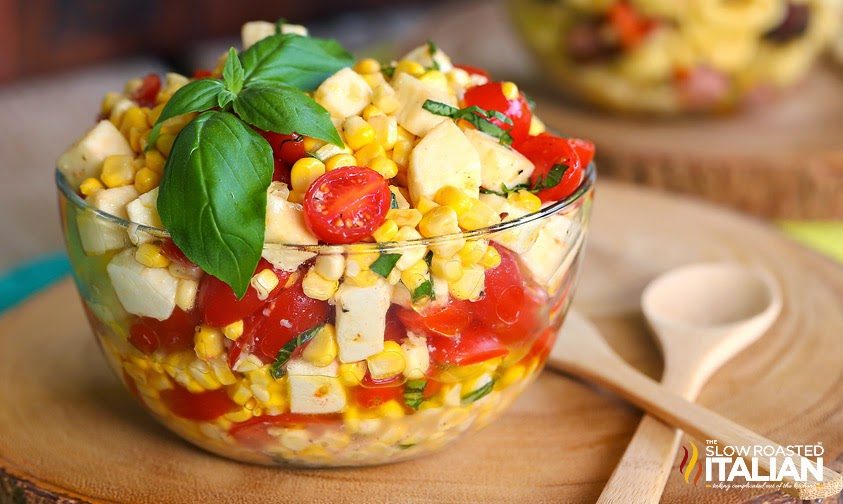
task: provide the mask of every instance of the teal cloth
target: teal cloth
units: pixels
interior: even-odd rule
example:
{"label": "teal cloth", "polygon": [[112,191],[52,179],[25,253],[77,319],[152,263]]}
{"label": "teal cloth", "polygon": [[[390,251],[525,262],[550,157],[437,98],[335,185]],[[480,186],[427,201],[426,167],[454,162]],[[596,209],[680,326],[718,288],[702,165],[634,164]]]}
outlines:
{"label": "teal cloth", "polygon": [[42,256],[19,266],[0,274],[0,314],[15,306],[34,294],[62,279],[70,273],[70,265],[65,253],[61,252]]}

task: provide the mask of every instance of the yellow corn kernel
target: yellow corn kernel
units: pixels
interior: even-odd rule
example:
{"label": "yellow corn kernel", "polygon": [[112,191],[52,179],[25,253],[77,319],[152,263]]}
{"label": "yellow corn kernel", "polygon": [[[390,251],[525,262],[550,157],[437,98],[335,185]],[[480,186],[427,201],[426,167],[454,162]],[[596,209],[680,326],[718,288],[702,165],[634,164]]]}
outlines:
{"label": "yellow corn kernel", "polygon": [[394,177],[398,174],[398,166],[394,161],[386,157],[377,157],[369,161],[368,167],[382,175],[386,179],[390,179]]}
{"label": "yellow corn kernel", "polygon": [[266,300],[271,292],[278,286],[279,280],[276,274],[271,269],[267,268],[262,270],[251,278],[250,285],[256,290],[258,299],[261,300]]}
{"label": "yellow corn kernel", "polygon": [[487,269],[496,268],[501,262],[501,257],[499,252],[493,247],[488,247],[485,253],[482,258],[479,262],[480,265]]}
{"label": "yellow corn kernel", "polygon": [[398,233],[399,227],[395,221],[387,219],[372,235],[375,240],[380,243],[389,242],[393,240]]}
{"label": "yellow corn kernel", "polygon": [[112,155],[105,158],[103,163],[102,172],[100,178],[107,187],[112,188],[128,185],[132,183],[134,176],[134,166],[132,156],[126,155]]}
{"label": "yellow corn kernel", "polygon": [[348,283],[351,285],[359,287],[370,287],[377,284],[382,278],[380,275],[369,270],[365,270],[353,275],[346,275],[344,282]]}
{"label": "yellow corn kernel", "polygon": [[374,88],[374,91],[372,97],[372,103],[386,114],[391,114],[397,111],[400,106],[400,103],[393,88],[388,85],[382,85]]}
{"label": "yellow corn kernel", "polygon": [[383,146],[377,143],[371,143],[354,152],[354,156],[358,162],[358,166],[369,166],[370,161],[378,157],[386,157],[386,152]]}
{"label": "yellow corn kernel", "polygon": [[150,130],[147,128],[142,128],[130,127],[128,137],[130,146],[134,152],[142,152],[145,148],[147,144],[147,141]]}
{"label": "yellow corn kernel", "polygon": [[329,365],[336,359],[338,351],[334,326],[326,323],[307,345],[302,353],[302,357],[307,361],[318,367],[324,367]]}
{"label": "yellow corn kernel", "polygon": [[448,206],[454,209],[458,215],[460,215],[470,210],[475,200],[459,189],[453,186],[445,186],[438,190],[434,197],[434,201],[439,204]]}
{"label": "yellow corn kernel", "polygon": [[362,76],[371,89],[375,89],[385,84],[386,80],[383,74],[379,72],[375,73],[366,74]]}
{"label": "yellow corn kernel", "polygon": [[161,174],[149,168],[145,167],[138,170],[135,176],[134,186],[139,193],[146,193],[159,186]]}
{"label": "yellow corn kernel", "polygon": [[430,211],[439,206],[438,204],[431,200],[425,197],[421,197],[418,202],[416,206],[417,210],[422,213],[422,215],[426,214]]}
{"label": "yellow corn kernel", "polygon": [[248,382],[243,381],[227,388],[227,392],[232,401],[241,406],[246,405],[251,398],[252,400],[252,394],[249,388]]}
{"label": "yellow corn kernel", "polygon": [[156,150],[152,149],[144,153],[145,167],[159,174],[163,174],[165,163],[166,165],[166,160],[162,154]]}
{"label": "yellow corn kernel", "polygon": [[356,362],[339,364],[339,377],[343,384],[350,387],[353,386],[359,386],[363,379],[367,370],[365,361],[360,361]]}
{"label": "yellow corn kernel", "polygon": [[134,106],[125,111],[121,119],[120,131],[127,137],[130,127],[143,128],[148,128],[151,126],[148,121],[147,113],[140,107]]}
{"label": "yellow corn kernel", "polygon": [[224,326],[222,330],[225,337],[230,340],[235,341],[241,337],[244,331],[244,321],[241,319]]}
{"label": "yellow corn kernel", "polygon": [[147,111],[147,119],[149,124],[152,125],[156,124],[163,110],[166,105],[165,103],[160,103],[153,108]]}
{"label": "yellow corn kernel", "polygon": [[489,246],[487,241],[480,240],[474,240],[472,241],[468,241],[465,245],[459,252],[459,257],[464,266],[468,266],[479,263],[484,256]]}
{"label": "yellow corn kernel", "polygon": [[145,266],[151,268],[165,268],[170,265],[170,260],[163,254],[160,246],[152,243],[144,243],[139,246],[135,253],[135,257],[136,261]]}
{"label": "yellow corn kernel", "polygon": [[415,143],[417,137],[412,133],[407,130],[401,126],[398,126],[398,132],[399,140],[406,140],[412,143]]}
{"label": "yellow corn kernel", "polygon": [[470,209],[459,216],[459,224],[463,229],[471,231],[483,228],[500,223],[500,218],[499,214],[486,204],[478,200],[474,200]]}
{"label": "yellow corn kernel", "polygon": [[390,209],[387,214],[386,218],[395,222],[400,227],[408,226],[413,228],[417,226],[423,217],[421,212],[416,209]]}
{"label": "yellow corn kernel", "polygon": [[245,408],[241,408],[236,411],[223,415],[223,418],[231,422],[235,423],[239,423],[247,421],[253,417],[252,411]]}
{"label": "yellow corn kernel", "polygon": [[313,153],[327,143],[323,141],[312,137],[305,136],[303,140],[303,144],[302,145],[305,151],[309,153]]}
{"label": "yellow corn kernel", "polygon": [[507,369],[495,383],[495,388],[500,389],[505,388],[513,384],[522,380],[526,374],[526,368],[522,365],[516,365]]}
{"label": "yellow corn kernel", "polygon": [[429,70],[419,77],[419,81],[420,80],[430,86],[443,91],[448,91],[448,81],[445,75],[441,71],[435,70]]}
{"label": "yellow corn kernel", "polygon": [[379,252],[372,251],[371,245],[361,244],[351,244],[348,249],[349,254],[348,257],[348,262],[353,263],[358,266],[359,270],[364,270],[369,268],[380,256]]}
{"label": "yellow corn kernel", "polygon": [[422,284],[428,280],[428,267],[423,258],[401,272],[401,280],[408,289],[412,292]]}
{"label": "yellow corn kernel", "polygon": [[425,72],[425,68],[419,63],[415,61],[411,60],[402,60],[397,63],[396,68],[396,73],[401,72],[407,73],[415,77],[421,77]]}
{"label": "yellow corn kernel", "polygon": [[538,212],[541,208],[541,199],[530,191],[524,190],[510,193],[509,194],[506,199],[512,204],[528,212]]}
{"label": "yellow corn kernel", "polygon": [[105,189],[102,183],[99,179],[93,178],[89,178],[82,181],[80,185],[80,192],[85,196],[89,196],[95,193],[100,190]]}
{"label": "yellow corn kernel", "polygon": [[304,193],[316,179],[325,173],[326,169],[326,165],[316,158],[307,156],[296,161],[291,168],[291,183],[293,191]]}
{"label": "yellow corn kernel", "polygon": [[213,372],[215,377],[222,385],[227,386],[236,383],[236,378],[229,367],[226,359],[224,357],[209,361],[209,364]]}
{"label": "yellow corn kernel", "polygon": [[158,138],[155,145],[156,149],[166,156],[169,157],[176,135],[172,133],[162,133]]}
{"label": "yellow corn kernel", "polygon": [[398,133],[398,123],[394,117],[383,115],[376,115],[367,119],[375,134],[375,141],[382,145],[385,150],[392,150],[399,138]]}
{"label": "yellow corn kernel", "polygon": [[381,70],[381,65],[377,60],[370,58],[366,58],[360,60],[355,64],[353,69],[358,73],[362,74],[366,74],[378,72]]}
{"label": "yellow corn kernel", "polygon": [[337,154],[326,161],[325,166],[328,171],[340,168],[352,166],[357,166],[357,159],[353,156],[349,154]]}
{"label": "yellow corn kernel", "polygon": [[393,161],[400,166],[408,166],[410,154],[413,148],[412,142],[407,140],[397,140],[393,147],[392,156]]}
{"label": "yellow corn kernel", "polygon": [[194,337],[194,349],[197,357],[203,360],[209,360],[221,356],[224,351],[223,339],[223,335],[221,331],[215,328],[202,325],[197,331]]}
{"label": "yellow corn kernel", "polygon": [[398,419],[404,417],[404,407],[399,403],[395,400],[389,400],[379,406],[377,410],[380,417],[390,419]]}
{"label": "yellow corn kernel", "polygon": [[425,237],[433,237],[460,232],[457,212],[452,208],[448,206],[438,206],[424,214],[418,226],[420,234]]}
{"label": "yellow corn kernel", "polygon": [[370,122],[373,117],[385,116],[385,113],[380,109],[374,105],[370,104],[365,107],[361,113],[362,118]]}
{"label": "yellow corn kernel", "polygon": [[303,203],[304,197],[304,193],[295,191],[293,191],[289,193],[287,200],[291,203],[295,203],[299,204]]}
{"label": "yellow corn kernel", "polygon": [[393,377],[403,372],[405,365],[405,359],[403,351],[398,343],[394,341],[386,341],[382,351],[366,359],[368,370],[373,379],[385,379]]}
{"label": "yellow corn kernel", "polygon": [[375,140],[375,132],[371,125],[360,116],[349,116],[343,123],[342,129],[346,145],[355,151],[371,143]]}
{"label": "yellow corn kernel", "polygon": [[508,81],[501,84],[501,90],[504,96],[508,100],[515,100],[519,98],[520,93],[518,88],[516,84]]}
{"label": "yellow corn kernel", "polygon": [[207,364],[204,360],[194,360],[189,366],[188,370],[190,375],[196,383],[197,383],[205,390],[214,390],[219,389],[222,385],[216,378]]}
{"label": "yellow corn kernel", "polygon": [[461,261],[457,257],[445,258],[435,254],[432,259],[430,268],[433,274],[446,280],[447,281],[456,281],[460,279],[463,273],[463,266]]}
{"label": "yellow corn kernel", "polygon": [[186,312],[191,311],[194,307],[199,284],[197,280],[193,279],[187,279],[183,278],[178,281],[175,301],[177,306]]}
{"label": "yellow corn kernel", "polygon": [[302,289],[306,296],[317,300],[326,301],[332,297],[336,292],[339,286],[337,281],[324,278],[318,274],[314,268],[310,268],[302,281]]}
{"label": "yellow corn kernel", "polygon": [[123,95],[121,93],[113,92],[108,92],[104,97],[101,103],[101,112],[102,116],[109,116],[114,107],[116,103],[123,99]]}
{"label": "yellow corn kernel", "polygon": [[485,284],[485,269],[479,265],[473,265],[464,268],[463,273],[459,280],[453,282],[449,282],[449,291],[452,296],[458,299],[463,300],[475,301],[479,298],[483,291]]}
{"label": "yellow corn kernel", "polygon": [[538,135],[546,131],[546,127],[544,123],[535,115],[533,115],[531,121],[529,131],[529,135],[533,136]]}

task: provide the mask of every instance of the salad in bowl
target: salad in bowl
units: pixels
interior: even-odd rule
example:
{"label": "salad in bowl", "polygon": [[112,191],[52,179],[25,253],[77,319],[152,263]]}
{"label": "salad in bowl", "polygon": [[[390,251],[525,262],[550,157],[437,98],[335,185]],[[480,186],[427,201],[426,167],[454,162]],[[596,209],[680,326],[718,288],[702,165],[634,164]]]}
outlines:
{"label": "salad in bowl", "polygon": [[548,133],[516,83],[495,81],[481,69],[456,65],[431,41],[392,63],[355,59],[335,41],[310,37],[302,26],[254,21],[243,26],[243,50],[230,49],[212,70],[199,71],[191,78],[175,74],[130,80],[122,92],[106,94],[97,123],[58,159],[56,175],[63,227],[74,276],[88,318],[105,357],[130,392],[164,425],[198,446],[229,458],[264,464],[335,466],[386,463],[426,453],[488,423],[505,409],[541,369],[570,303],[587,228],[595,177],[592,143]]}

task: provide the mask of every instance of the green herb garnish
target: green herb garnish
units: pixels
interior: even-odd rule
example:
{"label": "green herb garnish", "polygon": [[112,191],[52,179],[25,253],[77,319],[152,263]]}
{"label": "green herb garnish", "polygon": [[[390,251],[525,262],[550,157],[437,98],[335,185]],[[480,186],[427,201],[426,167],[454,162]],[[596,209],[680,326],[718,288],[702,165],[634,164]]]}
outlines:
{"label": "green herb garnish", "polygon": [[410,380],[405,383],[404,398],[405,403],[412,409],[417,410],[423,401],[424,400],[423,393],[427,383],[426,380],[421,379],[419,380]]}
{"label": "green herb garnish", "polygon": [[501,190],[497,191],[480,187],[480,192],[484,194],[493,194],[505,197],[511,193],[527,190],[533,193],[537,193],[543,190],[550,189],[558,185],[562,179],[569,166],[562,163],[557,163],[551,167],[547,174],[538,178],[534,184],[520,184],[509,188],[505,184],[501,184]]}
{"label": "green herb garnish", "polygon": [[499,126],[491,121],[494,119],[508,125],[513,125],[512,120],[504,114],[493,110],[485,110],[476,106],[472,106],[460,109],[447,104],[431,100],[427,100],[423,105],[423,109],[434,114],[452,118],[456,121],[461,119],[467,121],[477,128],[478,130],[495,138],[503,145],[511,145],[513,140],[509,132]]}
{"label": "green herb garnish", "polygon": [[461,398],[462,405],[467,405],[472,403],[480,399],[490,393],[493,389],[495,381],[491,380],[479,388],[474,390]]}
{"label": "green herb garnish", "polygon": [[370,265],[370,270],[385,278],[391,273],[402,254],[386,253],[381,253],[379,257]]}
{"label": "green herb garnish", "polygon": [[393,63],[386,64],[381,64],[381,71],[387,79],[392,79],[396,71],[396,65]]}
{"label": "green herb garnish", "polygon": [[433,290],[433,286],[431,280],[427,279],[421,284],[416,288],[413,291],[411,296],[414,303],[424,298],[435,299],[435,294]]}
{"label": "green herb garnish", "polygon": [[278,352],[275,359],[270,367],[270,375],[276,379],[283,377],[286,373],[285,365],[289,360],[296,348],[310,341],[325,325],[321,324],[301,333],[283,346]]}
{"label": "green herb garnish", "polygon": [[427,44],[427,50],[431,59],[431,69],[439,71],[441,68],[439,64],[435,59],[435,55],[438,53],[438,48],[434,42],[428,39]]}
{"label": "green herb garnish", "polygon": [[398,209],[399,207],[397,197],[394,192],[391,194],[390,209]]}
{"label": "green herb garnish", "polygon": [[271,147],[252,127],[283,134],[299,133],[342,146],[341,138],[330,120],[330,114],[305,93],[314,89],[329,76],[354,62],[352,56],[335,41],[288,34],[276,34],[258,42],[238,56],[234,48],[230,49],[221,80],[209,78],[193,81],[178,90],[164,107],[149,136],[149,148],[154,147],[164,120],[196,111],[201,114],[181,130],[167,160],[159,192],[158,209],[163,223],[177,246],[195,263],[208,273],[228,284],[240,299],[247,290],[251,276],[260,258],[264,239],[266,191],[274,171]]}

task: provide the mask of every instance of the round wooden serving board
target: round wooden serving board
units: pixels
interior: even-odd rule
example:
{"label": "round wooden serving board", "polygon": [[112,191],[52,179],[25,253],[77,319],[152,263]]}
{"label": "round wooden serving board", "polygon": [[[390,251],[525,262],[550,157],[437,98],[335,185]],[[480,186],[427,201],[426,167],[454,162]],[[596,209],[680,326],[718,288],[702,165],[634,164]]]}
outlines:
{"label": "round wooden serving board", "polygon": [[[685,117],[648,120],[607,114],[567,102],[541,72],[512,26],[503,0],[456,3],[443,7],[424,24],[401,41],[401,48],[413,47],[430,38],[456,61],[486,68],[498,79],[512,79],[531,93],[538,103],[537,114],[549,127],[563,134],[592,139],[597,145],[597,156],[602,175],[701,197],[764,217],[819,219],[843,219],[843,72],[831,65],[821,65],[801,84],[787,91],[775,101],[744,113],[718,117]],[[465,27],[482,27],[480,34]]]}
{"label": "round wooden serving board", "polygon": [[[121,503],[172,502],[331,502],[593,502],[618,461],[641,414],[614,397],[565,376],[546,370],[505,415],[485,430],[427,458],[389,466],[336,470],[292,470],[252,466],[228,461],[190,446],[155,423],[129,396],[108,369],[89,331],[72,285],[68,280],[0,319],[0,474],[7,500],[117,502]],[[772,330],[718,373],[700,397],[700,402],[782,444],[823,442],[827,461],[839,469],[843,439],[843,269],[785,239],[767,227],[724,210],[635,187],[600,182],[582,286],[577,295],[577,308],[594,319],[617,350],[634,364],[654,376],[660,372],[660,357],[637,308],[637,298],[645,283],[663,270],[695,260],[733,260],[768,268],[782,284],[786,299],[782,315]],[[724,491],[686,485],[677,472],[669,481],[665,502],[743,502],[758,497],[758,492]]]}

